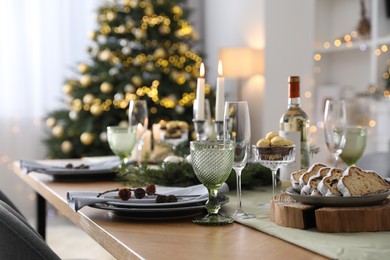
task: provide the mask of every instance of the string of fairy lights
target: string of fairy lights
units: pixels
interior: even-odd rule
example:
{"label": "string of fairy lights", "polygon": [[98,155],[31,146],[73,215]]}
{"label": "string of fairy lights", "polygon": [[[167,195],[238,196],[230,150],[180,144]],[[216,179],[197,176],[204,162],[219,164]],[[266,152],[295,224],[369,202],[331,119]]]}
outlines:
{"label": "string of fairy lights", "polygon": [[[336,38],[333,42],[329,41],[325,41],[317,45],[319,51],[316,52],[313,56],[314,61],[318,62],[322,60],[322,56],[321,52],[325,52],[333,48],[337,49],[340,48],[347,48],[345,49],[357,48],[362,52],[367,50],[370,43],[368,38],[363,39],[359,38],[358,34],[355,30],[350,33],[346,34],[342,37]],[[375,56],[379,57],[388,53],[389,53],[390,44],[380,44],[379,46],[373,49]],[[383,72],[382,77],[384,81],[388,81],[390,78],[390,59],[387,59],[386,62],[387,66],[387,70]],[[382,94],[386,98],[390,98],[390,90],[385,89]],[[320,67],[316,66],[315,73],[320,73]],[[371,86],[368,90],[371,94],[374,90]]]}

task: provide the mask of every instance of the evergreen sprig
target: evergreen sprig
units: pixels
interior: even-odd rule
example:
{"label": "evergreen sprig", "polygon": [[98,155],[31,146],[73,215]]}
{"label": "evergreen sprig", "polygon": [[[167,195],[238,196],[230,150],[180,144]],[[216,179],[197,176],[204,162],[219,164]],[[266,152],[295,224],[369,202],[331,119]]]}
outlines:
{"label": "evergreen sprig", "polygon": [[[139,167],[135,167],[132,173],[122,177],[122,181],[126,183],[137,184],[141,184],[154,183],[158,185],[183,187],[200,184],[192,168],[192,165],[184,161],[179,163],[162,163],[158,165],[151,166],[146,164]],[[250,163],[242,170],[242,188],[249,189],[260,186],[271,185],[272,181],[271,171],[267,168],[257,163]],[[236,185],[236,176],[233,169],[227,181],[226,181],[231,189],[235,189]]]}

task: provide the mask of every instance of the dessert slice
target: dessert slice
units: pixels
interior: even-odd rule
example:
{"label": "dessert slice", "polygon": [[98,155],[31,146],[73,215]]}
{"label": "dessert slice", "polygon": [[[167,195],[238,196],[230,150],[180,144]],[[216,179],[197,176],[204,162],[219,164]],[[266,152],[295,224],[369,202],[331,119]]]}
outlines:
{"label": "dessert slice", "polygon": [[301,191],[301,187],[299,185],[299,179],[301,175],[307,172],[307,169],[303,169],[296,171],[291,174],[290,179],[292,186],[294,189],[300,192]]}
{"label": "dessert slice", "polygon": [[361,196],[378,193],[386,191],[390,189],[390,185],[380,176],[376,172],[372,171],[365,171],[355,166],[351,166],[346,169],[344,173],[338,182],[337,186],[340,192],[345,196]]}
{"label": "dessert slice", "polygon": [[344,171],[342,169],[338,168],[331,168],[327,175],[320,181],[317,187],[320,193],[324,196],[340,196],[343,194],[338,190],[337,186],[338,182],[342,175]]}
{"label": "dessert slice", "polygon": [[303,195],[314,195],[321,196],[321,195],[318,190],[317,187],[319,183],[327,174],[330,170],[332,168],[328,167],[323,167],[319,169],[319,170],[316,174],[310,177],[308,183],[302,188],[301,193]]}
{"label": "dessert slice", "polygon": [[318,172],[320,168],[324,167],[328,167],[327,166],[321,163],[317,163],[315,164],[314,164],[308,169],[306,173],[302,174],[299,178],[299,183],[301,190],[308,182],[310,177],[314,175]]}

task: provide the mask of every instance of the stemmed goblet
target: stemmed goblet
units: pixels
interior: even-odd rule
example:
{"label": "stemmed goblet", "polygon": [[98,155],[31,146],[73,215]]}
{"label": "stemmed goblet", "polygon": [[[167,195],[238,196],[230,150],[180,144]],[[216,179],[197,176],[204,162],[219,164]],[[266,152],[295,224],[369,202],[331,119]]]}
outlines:
{"label": "stemmed goblet", "polygon": [[295,161],[295,145],[291,146],[269,147],[260,147],[254,146],[254,153],[255,160],[265,167],[269,168],[272,172],[272,198],[274,197],[277,184],[276,177],[278,169],[291,163]]}
{"label": "stemmed goblet", "polygon": [[146,131],[148,126],[148,113],[146,100],[131,100],[129,106],[129,125],[132,126],[136,127],[137,135],[137,161],[138,165],[141,165],[142,161],[142,150],[144,142],[145,136]]}
{"label": "stemmed goblet", "polygon": [[233,164],[234,154],[234,144],[230,141],[190,141],[190,147],[192,166],[195,174],[201,183],[208,189],[209,197],[206,206],[208,213],[207,215],[201,218],[193,220],[193,223],[204,225],[225,225],[233,222],[232,218],[223,216],[218,213],[221,206],[218,200],[218,190],[227,179],[231,172]]}
{"label": "stemmed goblet", "polygon": [[325,106],[324,117],[324,127],[325,141],[328,149],[331,153],[334,159],[334,166],[336,166],[340,155],[345,145],[346,139],[346,132],[347,118],[345,100],[326,100]]}
{"label": "stemmed goblet", "polygon": [[111,149],[115,155],[119,156],[121,164],[120,163],[119,171],[120,175],[124,175],[130,172],[127,166],[128,159],[132,152],[136,143],[136,127],[108,126],[107,129],[107,136],[109,145]]}
{"label": "stemmed goblet", "polygon": [[346,135],[346,139],[344,149],[343,148],[341,155],[340,153],[340,157],[344,162],[347,166],[349,166],[354,165],[360,158],[363,154],[366,146],[367,138],[367,128],[358,126],[347,126]]}
{"label": "stemmed goblet", "polygon": [[241,191],[241,174],[243,169],[246,165],[250,154],[250,136],[251,138],[250,119],[248,105],[246,101],[237,101],[233,102],[229,101],[225,102],[224,119],[224,139],[226,140],[233,141],[234,145],[234,159],[233,168],[236,174],[237,196],[237,208],[232,216],[233,218],[242,219],[254,218],[256,216],[252,214],[245,213],[242,208]]}

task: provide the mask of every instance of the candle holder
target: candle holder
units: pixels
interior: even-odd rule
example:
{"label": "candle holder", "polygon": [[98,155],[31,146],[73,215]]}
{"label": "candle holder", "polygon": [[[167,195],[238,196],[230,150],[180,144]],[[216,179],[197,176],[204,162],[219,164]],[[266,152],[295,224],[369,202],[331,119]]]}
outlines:
{"label": "candle holder", "polygon": [[216,120],[212,121],[214,122],[215,131],[216,135],[216,140],[218,141],[222,141],[223,139],[223,121],[221,120]]}
{"label": "candle holder", "polygon": [[193,119],[194,126],[196,134],[196,139],[199,141],[208,139],[205,131],[205,120],[199,120]]}

